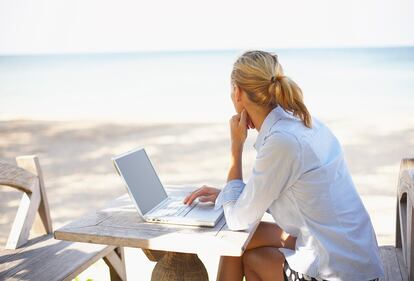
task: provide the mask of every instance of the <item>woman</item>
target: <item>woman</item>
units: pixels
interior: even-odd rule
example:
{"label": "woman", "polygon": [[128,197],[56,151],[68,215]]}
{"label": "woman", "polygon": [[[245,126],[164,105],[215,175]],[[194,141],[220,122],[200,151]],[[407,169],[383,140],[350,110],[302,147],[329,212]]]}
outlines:
{"label": "woman", "polygon": [[[205,185],[184,198],[184,203],[191,204],[197,197],[201,201],[215,202],[215,208],[223,207],[228,227],[233,230],[246,229],[258,222],[266,210],[273,216],[275,223],[260,223],[257,230],[242,257],[221,257],[217,280],[242,280],[245,275],[247,280],[330,280],[361,281],[376,280],[384,275],[376,238],[369,216],[355,188],[346,165],[340,144],[330,130],[316,118],[312,118],[303,102],[302,92],[296,83],[284,74],[276,55],[262,51],[246,51],[235,61],[231,76],[232,90],[231,97],[237,114],[230,119],[231,137],[231,162],[226,185],[222,190]],[[254,147],[258,152],[251,175],[245,184],[242,174],[242,152],[248,128],[255,128],[259,131]]]}

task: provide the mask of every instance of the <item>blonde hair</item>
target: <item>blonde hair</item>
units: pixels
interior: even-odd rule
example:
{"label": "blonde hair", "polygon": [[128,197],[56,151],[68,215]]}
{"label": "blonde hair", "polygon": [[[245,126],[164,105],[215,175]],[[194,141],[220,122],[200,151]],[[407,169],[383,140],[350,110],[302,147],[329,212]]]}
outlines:
{"label": "blonde hair", "polygon": [[303,95],[301,90],[297,84],[291,79],[284,75],[282,67],[278,61],[277,55],[269,52],[254,50],[249,50],[240,55],[233,65],[233,69],[231,75],[231,82],[244,90],[251,101],[258,105],[267,107],[271,109],[280,106],[286,111],[301,119],[305,126],[310,128],[312,123],[311,116],[306,107],[303,101]]}

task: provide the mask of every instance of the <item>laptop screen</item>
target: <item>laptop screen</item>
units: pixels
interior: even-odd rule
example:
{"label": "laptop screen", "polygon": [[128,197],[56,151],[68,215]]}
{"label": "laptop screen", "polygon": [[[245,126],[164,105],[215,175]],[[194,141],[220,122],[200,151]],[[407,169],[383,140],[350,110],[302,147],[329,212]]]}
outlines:
{"label": "laptop screen", "polygon": [[144,149],[136,150],[114,158],[117,166],[128,187],[131,196],[132,196],[141,212],[144,215],[162,201],[168,197],[163,186],[158,177]]}

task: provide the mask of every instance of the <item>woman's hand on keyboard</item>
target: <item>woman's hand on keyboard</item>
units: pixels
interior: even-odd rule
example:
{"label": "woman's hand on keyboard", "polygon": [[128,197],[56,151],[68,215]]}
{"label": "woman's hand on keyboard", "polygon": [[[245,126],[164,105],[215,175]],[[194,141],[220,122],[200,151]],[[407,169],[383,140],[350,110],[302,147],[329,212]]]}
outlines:
{"label": "woman's hand on keyboard", "polygon": [[204,185],[201,188],[197,189],[186,196],[183,202],[185,204],[191,205],[191,204],[195,199],[199,198],[200,203],[201,202],[211,202],[215,203],[217,197],[220,192],[220,189]]}

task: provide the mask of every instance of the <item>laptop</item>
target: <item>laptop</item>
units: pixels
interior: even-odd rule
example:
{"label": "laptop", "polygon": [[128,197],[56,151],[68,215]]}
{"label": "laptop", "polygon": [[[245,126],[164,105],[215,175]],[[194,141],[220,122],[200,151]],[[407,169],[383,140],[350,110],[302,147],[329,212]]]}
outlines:
{"label": "laptop", "polygon": [[176,197],[168,196],[144,148],[139,148],[111,158],[118,173],[124,182],[131,199],[138,211],[145,221],[150,222],[187,225],[214,227],[223,215],[223,209],[214,210],[214,204],[200,202],[196,200],[190,205],[183,204],[184,197]]}

